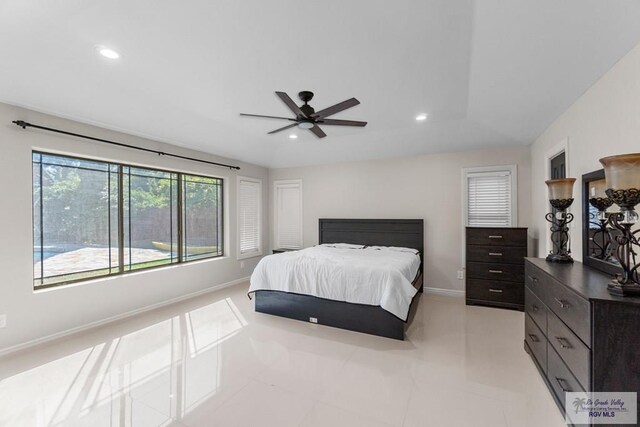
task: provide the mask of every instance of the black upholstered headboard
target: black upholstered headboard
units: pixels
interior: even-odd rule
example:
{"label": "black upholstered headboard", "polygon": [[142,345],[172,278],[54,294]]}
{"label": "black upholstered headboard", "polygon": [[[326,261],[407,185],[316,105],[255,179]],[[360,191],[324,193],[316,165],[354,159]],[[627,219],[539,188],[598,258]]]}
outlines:
{"label": "black upholstered headboard", "polygon": [[367,245],[408,247],[419,250],[422,259],[424,251],[424,224],[422,219],[328,219],[320,218],[319,223],[319,243],[347,243]]}

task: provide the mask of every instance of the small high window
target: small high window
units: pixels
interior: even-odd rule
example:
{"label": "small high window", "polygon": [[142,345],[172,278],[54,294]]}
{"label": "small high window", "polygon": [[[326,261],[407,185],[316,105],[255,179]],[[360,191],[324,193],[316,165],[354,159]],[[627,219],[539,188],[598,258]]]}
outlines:
{"label": "small high window", "polygon": [[464,169],[465,219],[465,225],[473,227],[517,227],[516,172],[515,164],[510,166],[501,166]]}

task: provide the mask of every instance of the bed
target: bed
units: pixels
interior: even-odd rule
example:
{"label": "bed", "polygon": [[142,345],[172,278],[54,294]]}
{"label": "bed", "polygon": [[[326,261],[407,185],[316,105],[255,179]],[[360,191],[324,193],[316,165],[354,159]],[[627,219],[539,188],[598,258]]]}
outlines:
{"label": "bed", "polygon": [[[424,243],[423,220],[387,219],[319,219],[319,247],[296,255],[289,253],[273,255],[264,258],[254,272],[250,292],[255,295],[255,311],[260,312],[400,340],[404,339],[406,329],[413,319],[423,287],[423,247]],[[335,278],[334,284],[317,285],[325,292],[310,292],[306,289],[295,287],[295,280],[288,281],[286,287],[274,282],[286,277],[292,270],[306,268],[302,260],[319,259],[328,258],[323,268],[335,268],[336,272],[325,277]],[[362,274],[372,278],[370,283],[373,300],[367,300],[367,294],[350,294],[349,278],[363,286]],[[360,249],[341,246],[332,250],[328,248],[340,243],[362,245]],[[409,264],[416,266],[415,275],[409,281]],[[270,272],[271,286],[264,285],[266,271]],[[344,268],[349,263],[358,264],[359,270]],[[397,248],[409,248],[415,250],[410,254]],[[372,268],[363,272],[361,268],[368,268],[367,264]],[[380,304],[373,303],[380,297]],[[411,256],[418,261],[410,261]],[[274,268],[279,268],[284,272],[279,272]],[[379,268],[371,267],[377,263]],[[342,262],[335,261],[342,258]]]}

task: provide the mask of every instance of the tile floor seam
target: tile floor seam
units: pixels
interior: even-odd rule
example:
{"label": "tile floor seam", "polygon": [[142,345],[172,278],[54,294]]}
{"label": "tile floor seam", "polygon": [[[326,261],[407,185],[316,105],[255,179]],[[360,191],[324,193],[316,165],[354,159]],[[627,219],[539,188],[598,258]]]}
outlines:
{"label": "tile floor seam", "polygon": [[[403,414],[402,422],[399,426],[404,427],[406,426],[406,422],[407,416],[409,412],[409,405],[411,401],[413,398],[415,390],[416,392],[417,384],[416,385],[414,380],[413,383],[410,395],[409,394],[409,399],[407,399],[407,404],[405,410]],[[413,381],[413,377],[412,375],[412,379]]]}
{"label": "tile floor seam", "polygon": [[243,391],[243,390],[249,386],[250,382],[250,381],[244,385],[234,392],[233,392],[228,396],[221,401],[217,408],[213,411],[214,413],[218,411],[228,404],[228,402]]}
{"label": "tile floor seam", "polygon": [[305,423],[305,421],[313,411],[318,405],[320,402],[317,400],[316,400],[310,410],[307,412],[298,425],[298,427],[304,427]]}

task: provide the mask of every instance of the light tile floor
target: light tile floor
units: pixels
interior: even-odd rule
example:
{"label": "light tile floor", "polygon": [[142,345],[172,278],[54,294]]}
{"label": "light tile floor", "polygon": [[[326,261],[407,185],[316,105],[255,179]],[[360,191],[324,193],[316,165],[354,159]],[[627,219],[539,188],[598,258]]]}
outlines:
{"label": "light tile floor", "polygon": [[256,313],[246,295],[246,283],[208,294],[69,337],[59,341],[0,358],[0,426],[8,426],[308,426],[492,426],[543,427],[564,426],[564,421],[527,354],[523,351],[523,312],[466,306],[462,298],[421,295],[417,315],[408,332],[408,340],[402,342]]}

